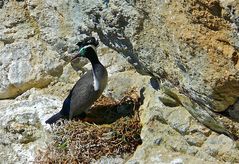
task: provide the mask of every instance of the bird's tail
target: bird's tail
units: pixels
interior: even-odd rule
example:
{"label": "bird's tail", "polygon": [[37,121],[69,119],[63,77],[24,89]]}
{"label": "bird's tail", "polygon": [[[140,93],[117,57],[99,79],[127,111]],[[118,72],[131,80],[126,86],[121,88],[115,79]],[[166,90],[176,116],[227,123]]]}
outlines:
{"label": "bird's tail", "polygon": [[52,124],[56,122],[58,120],[63,117],[63,116],[60,112],[56,114],[51,117],[47,120],[44,122],[47,124]]}

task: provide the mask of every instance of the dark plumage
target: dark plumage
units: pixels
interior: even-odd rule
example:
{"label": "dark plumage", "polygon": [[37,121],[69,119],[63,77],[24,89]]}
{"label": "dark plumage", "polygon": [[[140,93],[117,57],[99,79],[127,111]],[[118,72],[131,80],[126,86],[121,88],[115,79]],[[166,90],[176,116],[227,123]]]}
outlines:
{"label": "dark plumage", "polygon": [[80,42],[76,45],[78,45],[80,49],[79,54],[74,57],[73,59],[77,58],[78,57],[85,57],[89,59],[92,65],[93,69],[82,76],[76,83],[65,100],[62,107],[61,111],[54,115],[45,122],[49,124],[50,124],[54,123],[61,118],[67,118],[71,119],[76,116],[78,116],[85,112],[85,111],[91,107],[91,106],[101,95],[106,86],[108,77],[106,68],[102,65],[98,59],[95,48],[98,44],[98,42],[92,37],[88,38],[87,38],[82,42]]}

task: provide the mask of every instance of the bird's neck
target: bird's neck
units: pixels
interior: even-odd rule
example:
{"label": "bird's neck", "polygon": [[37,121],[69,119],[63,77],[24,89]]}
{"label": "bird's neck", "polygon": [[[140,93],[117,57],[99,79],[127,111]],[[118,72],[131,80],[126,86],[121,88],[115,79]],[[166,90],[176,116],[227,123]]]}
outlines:
{"label": "bird's neck", "polygon": [[96,52],[93,48],[88,51],[90,51],[89,54],[91,54],[87,57],[90,61],[92,65],[93,66],[99,64],[101,64],[98,58],[98,57]]}
{"label": "bird's neck", "polygon": [[95,50],[92,49],[91,51],[93,52],[90,53],[90,57],[87,58],[90,60],[90,61],[92,65],[93,73],[95,78],[99,79],[101,75],[100,74],[101,71],[104,67],[100,62],[95,51]]}

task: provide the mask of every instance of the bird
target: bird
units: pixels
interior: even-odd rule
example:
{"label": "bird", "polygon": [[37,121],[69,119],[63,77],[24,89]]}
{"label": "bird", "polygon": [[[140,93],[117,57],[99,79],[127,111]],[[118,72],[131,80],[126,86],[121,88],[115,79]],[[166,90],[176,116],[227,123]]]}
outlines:
{"label": "bird", "polygon": [[63,103],[62,109],[57,113],[44,122],[47,124],[52,124],[54,123],[61,118],[65,118],[70,120],[77,116],[79,116],[85,113],[102,94],[107,85],[108,77],[107,69],[105,68],[99,60],[97,54],[96,49],[99,43],[94,37],[88,37],[83,40],[83,41],[76,43],[79,47],[77,54],[72,60],[74,60],[79,57],[84,57],[88,59],[91,63],[93,69],[89,71],[83,75],[81,77],[75,84],[66,98]]}

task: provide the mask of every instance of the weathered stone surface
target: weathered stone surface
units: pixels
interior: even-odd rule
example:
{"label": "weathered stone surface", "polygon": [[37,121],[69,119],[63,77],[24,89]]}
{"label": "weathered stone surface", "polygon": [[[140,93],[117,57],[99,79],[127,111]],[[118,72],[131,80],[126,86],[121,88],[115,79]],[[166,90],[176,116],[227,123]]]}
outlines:
{"label": "weathered stone surface", "polygon": [[0,99],[16,97],[16,96],[33,87],[43,87],[47,85],[57,76],[62,73],[63,62],[59,59],[56,58],[56,53],[50,50],[44,49],[43,44],[33,38],[28,40],[24,40],[14,43],[6,45],[2,50],[0,50],[1,71],[0,75],[1,79],[0,86]]}
{"label": "weathered stone surface", "polygon": [[[224,111],[229,106],[235,103],[238,96],[238,68],[237,64],[238,56],[238,41],[237,29],[234,28],[235,20],[232,24],[232,20],[238,17],[237,9],[238,5],[235,1],[231,1],[231,3],[221,2],[214,0],[205,2],[204,1],[172,2],[158,2],[154,1],[150,2],[138,1],[130,4],[136,5],[128,7],[125,2],[112,1],[109,3],[110,9],[92,8],[87,12],[89,17],[88,23],[89,31],[85,31],[87,34],[93,31],[97,32],[102,42],[107,45],[121,52],[126,56],[130,56],[132,61],[138,70],[146,72],[150,71],[156,75],[172,82],[175,86],[179,86],[192,98],[196,101],[204,104],[212,110],[217,111]],[[227,6],[227,8],[223,8],[223,4]],[[115,19],[111,19],[115,13]]]}
{"label": "weathered stone surface", "polygon": [[201,149],[196,155],[196,156],[200,157],[200,151],[203,151],[210,156],[214,157],[214,158],[222,160],[222,161],[235,162],[237,163],[239,159],[237,155],[236,154],[238,153],[238,149],[236,149],[236,145],[234,142],[224,135],[218,135],[214,133],[208,137]]}
{"label": "weathered stone surface", "polygon": [[128,2],[115,0],[109,1],[108,7],[99,5],[97,6],[89,7],[89,9],[85,11],[85,17],[84,21],[87,28],[80,26],[79,30],[83,33],[90,34],[93,32],[96,32],[100,39],[102,43],[111,48],[122,54],[133,66],[137,68],[138,71],[145,74],[146,71],[144,66],[140,63],[138,58],[135,55],[134,49],[134,44],[131,39],[140,31],[145,17],[144,13],[142,13],[131,5],[132,2]]}
{"label": "weathered stone surface", "polygon": [[[230,162],[235,161],[233,162],[239,161],[239,159],[236,155],[239,151],[234,141],[225,135],[219,135],[207,128],[195,119],[182,104],[175,107],[167,106],[161,102],[159,98],[164,96],[163,90],[156,91],[152,87],[148,86],[144,93],[144,102],[140,110],[143,127],[141,134],[143,144],[138,147],[133,157],[127,163],[146,163],[150,161],[152,163],[168,163],[176,158],[180,158],[183,163],[206,163],[222,163],[225,161]],[[208,118],[208,120],[213,120],[213,118]],[[222,126],[225,132],[226,128]],[[231,156],[227,155],[231,153]]]}
{"label": "weathered stone surface", "polygon": [[[147,68],[161,78],[165,78],[184,90],[192,98],[196,101],[201,103],[215,111],[222,111],[226,110],[228,106],[234,104],[238,97],[239,89],[238,45],[239,41],[237,30],[233,29],[232,25],[228,17],[225,17],[222,13],[231,13],[223,8],[219,1],[213,0],[208,1],[184,1],[170,2],[152,1],[148,2],[140,1],[135,5],[147,13],[149,18],[144,21],[144,25],[142,30],[135,38],[135,44],[134,48],[137,53],[140,60]],[[235,6],[231,6],[231,10],[237,10],[238,4],[234,1]],[[234,17],[238,17],[237,12],[234,12]]]}
{"label": "weathered stone surface", "polygon": [[[91,69],[91,64],[86,64],[88,60],[80,60],[68,63],[71,53],[76,47],[75,43],[85,36],[96,36],[101,41],[98,51],[100,59],[107,68],[109,73],[109,84],[103,94],[120,99],[125,91],[135,86],[144,100],[140,110],[140,115],[143,128],[141,136],[144,141],[127,163],[210,163],[239,162],[238,155],[239,150],[232,138],[239,135],[239,123],[230,119],[238,120],[239,67],[238,62],[239,37],[238,33],[239,25],[239,3],[235,0],[214,0],[170,1],[118,0],[104,1],[100,0],[78,1],[65,1],[31,0],[29,1],[0,1],[0,61],[0,99],[11,98],[24,94],[14,100],[8,100],[0,101],[1,133],[1,148],[0,159],[12,163],[16,162],[25,163],[34,159],[35,150],[44,147],[47,135],[44,121],[51,115],[60,109],[63,100],[74,84],[85,71]],[[125,162],[121,158],[112,159],[102,158],[100,162]],[[38,92],[33,90],[23,93],[33,87],[47,87]],[[222,116],[211,111],[224,112]],[[144,76],[140,74],[154,75],[156,77]],[[216,131],[224,134],[217,134],[209,129]],[[58,97],[56,98],[45,94],[50,94]]]}
{"label": "weathered stone surface", "polygon": [[[223,112],[230,106],[236,103],[239,90],[237,60],[239,38],[237,34],[237,29],[234,27],[235,21],[233,22],[231,17],[237,17],[237,8],[238,4],[233,1],[221,4],[217,1],[212,0],[205,2],[201,1],[179,2],[149,2],[139,1],[131,4],[130,8],[126,7],[124,2],[112,1],[109,3],[110,9],[92,8],[88,13],[89,23],[87,33],[94,31],[98,34],[102,42],[130,59],[130,63],[135,66],[140,73],[153,74],[161,79],[165,79],[171,82],[174,86],[178,87],[181,92],[191,99],[192,104],[196,103],[199,109],[194,111],[193,105],[187,109],[196,117],[204,124],[220,132],[225,132],[220,130],[220,120],[215,120],[213,124],[214,116],[210,116],[212,113],[208,110]],[[111,17],[115,11],[123,11],[116,14],[114,22]],[[171,101],[160,99],[166,103],[173,103],[170,105],[178,105]],[[121,24],[120,18],[128,23]],[[108,22],[114,23],[112,27]],[[130,9],[134,12],[126,12]],[[131,33],[125,33],[130,29]],[[226,14],[231,14],[230,18]],[[127,49],[123,48],[127,45]]]}
{"label": "weathered stone surface", "polygon": [[[33,87],[43,87],[48,85],[55,77],[59,76],[62,72],[63,62],[60,57],[57,51],[56,52],[51,44],[51,46],[43,40],[44,36],[43,34],[45,29],[42,29],[36,20],[32,15],[31,6],[24,2],[18,1],[10,1],[5,3],[1,10],[0,19],[2,23],[1,25],[0,40],[3,44],[3,46],[0,51],[0,67],[1,71],[0,75],[1,79],[0,88],[0,99],[17,97],[16,96]],[[44,21],[49,20],[51,16],[46,16],[40,20]],[[45,33],[53,34],[49,30]],[[59,38],[59,35],[54,35],[54,37]],[[42,9],[39,9],[38,12],[42,12],[43,15]],[[54,31],[57,31],[56,26]],[[53,25],[52,21],[50,25]],[[41,37],[38,35],[42,34]],[[50,37],[46,37],[50,39]]]}
{"label": "weathered stone surface", "polygon": [[50,137],[46,130],[45,120],[51,115],[53,111],[58,110],[61,106],[61,101],[55,97],[51,96],[44,96],[39,92],[33,89],[17,98],[19,100],[4,100],[0,101],[0,133],[1,131],[0,140],[0,146],[1,150],[0,157],[0,163],[28,163],[34,161],[35,154],[37,150],[41,149],[46,147]]}
{"label": "weathered stone surface", "polygon": [[226,134],[232,137],[232,133],[230,133],[229,129],[228,129],[222,124],[221,120],[216,119],[211,111],[206,110],[196,103],[195,103],[192,101],[187,97],[182,94],[180,94],[176,89],[172,89],[164,88],[161,90],[166,94],[177,100],[178,102],[188,110],[188,112],[198,120],[211,129],[216,131],[222,133]]}

